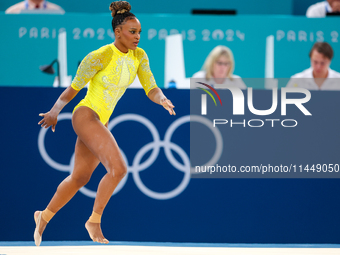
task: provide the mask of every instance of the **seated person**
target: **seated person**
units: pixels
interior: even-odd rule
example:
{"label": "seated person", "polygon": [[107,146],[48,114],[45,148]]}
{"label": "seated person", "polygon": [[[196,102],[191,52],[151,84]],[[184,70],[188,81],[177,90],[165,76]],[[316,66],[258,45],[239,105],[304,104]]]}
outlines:
{"label": "seated person", "polygon": [[316,18],[325,17],[327,13],[335,13],[340,12],[340,0],[328,0],[326,1],[319,2],[317,3],[312,5],[307,9],[306,16],[310,18]]}
{"label": "seated person", "polygon": [[203,70],[196,73],[191,78],[201,78],[205,80],[201,82],[207,83],[209,85],[214,86],[214,84],[220,84],[233,85],[237,87],[242,89],[246,89],[246,86],[242,80],[240,76],[234,75],[233,73],[235,66],[233,54],[231,50],[228,47],[220,45],[215,47],[209,54],[206,59],[203,66]]}
{"label": "seated person", "polygon": [[60,14],[64,14],[65,12],[60,6],[44,0],[26,0],[22,2],[20,2],[8,8],[5,12],[7,14],[19,14],[26,11],[32,11],[31,13],[36,10],[38,12],[36,13],[41,13],[45,11],[48,12],[46,13],[51,12]]}
{"label": "seated person", "polygon": [[340,73],[337,72],[329,68],[333,57],[333,50],[331,46],[326,42],[318,42],[313,45],[309,55],[311,62],[311,67],[305,70],[300,73],[293,75],[287,85],[287,87],[296,87],[305,88],[309,90],[340,90]]}

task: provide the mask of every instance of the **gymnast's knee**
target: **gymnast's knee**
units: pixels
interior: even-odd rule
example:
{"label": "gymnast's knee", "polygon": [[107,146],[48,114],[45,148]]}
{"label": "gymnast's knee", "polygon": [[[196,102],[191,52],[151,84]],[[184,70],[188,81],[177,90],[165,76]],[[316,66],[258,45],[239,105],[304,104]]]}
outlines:
{"label": "gymnast's knee", "polygon": [[122,163],[118,166],[112,167],[114,168],[110,170],[109,173],[113,178],[123,179],[127,173],[127,167],[124,161],[123,163]]}
{"label": "gymnast's knee", "polygon": [[71,174],[71,178],[72,180],[78,188],[80,188],[86,185],[89,181],[91,177],[91,175],[89,175],[85,174],[87,175],[83,175],[73,176]]}

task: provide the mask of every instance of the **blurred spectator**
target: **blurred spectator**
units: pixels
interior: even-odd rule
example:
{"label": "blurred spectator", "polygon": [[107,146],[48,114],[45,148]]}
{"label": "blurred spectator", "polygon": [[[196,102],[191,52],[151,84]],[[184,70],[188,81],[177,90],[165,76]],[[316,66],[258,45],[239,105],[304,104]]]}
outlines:
{"label": "blurred spectator", "polygon": [[53,13],[64,14],[65,12],[60,6],[44,0],[26,0],[22,2],[20,2],[8,8],[5,12],[7,14],[18,14],[28,12],[32,13],[37,10],[37,13],[44,13],[42,12],[50,13],[48,12]]}
{"label": "blurred spectator", "polygon": [[322,1],[310,6],[307,10],[306,16],[310,18],[325,17],[327,13],[335,13],[340,12],[340,0],[328,0],[326,1]]}
{"label": "blurred spectator", "polygon": [[214,84],[220,84],[233,85],[237,87],[242,89],[246,89],[246,86],[242,80],[240,76],[234,75],[233,73],[235,66],[234,58],[232,51],[228,47],[220,45],[215,47],[209,54],[206,59],[203,66],[202,70],[194,74],[192,78],[201,78],[205,79],[204,83],[214,86]]}
{"label": "blurred spectator", "polygon": [[333,50],[331,46],[326,42],[318,42],[313,45],[309,55],[311,62],[311,67],[307,69],[300,73],[293,75],[287,85],[287,87],[296,87],[305,88],[311,90],[340,90],[340,73],[337,72],[329,68],[333,57]]}

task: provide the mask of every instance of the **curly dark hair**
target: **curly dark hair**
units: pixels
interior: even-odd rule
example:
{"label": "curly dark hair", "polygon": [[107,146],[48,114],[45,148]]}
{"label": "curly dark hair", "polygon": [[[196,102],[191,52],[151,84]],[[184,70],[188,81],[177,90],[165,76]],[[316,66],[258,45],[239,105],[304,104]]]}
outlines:
{"label": "curly dark hair", "polygon": [[114,32],[115,30],[115,28],[119,26],[124,24],[128,20],[136,18],[136,16],[132,13],[130,12],[131,8],[131,4],[126,1],[116,1],[111,3],[109,8],[111,12],[112,18],[113,16],[112,23],[112,27]]}

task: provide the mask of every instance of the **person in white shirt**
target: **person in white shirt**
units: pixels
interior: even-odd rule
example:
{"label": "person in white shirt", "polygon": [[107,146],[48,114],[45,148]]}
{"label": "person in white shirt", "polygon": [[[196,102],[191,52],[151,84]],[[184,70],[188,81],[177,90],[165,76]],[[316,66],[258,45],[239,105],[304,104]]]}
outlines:
{"label": "person in white shirt", "polygon": [[202,83],[203,82],[209,85],[213,86],[216,84],[234,85],[235,86],[242,89],[246,89],[246,86],[242,80],[240,76],[233,74],[234,69],[235,65],[233,54],[231,50],[227,47],[222,45],[217,46],[210,52],[205,61],[201,71],[198,72],[193,75],[192,78],[199,78],[203,79]]}
{"label": "person in white shirt", "polygon": [[5,12],[7,14],[19,14],[28,11],[33,14],[35,10],[38,13],[42,13],[46,12],[47,13],[51,12],[60,14],[64,14],[66,12],[61,7],[53,3],[43,0],[27,0],[20,2],[8,8]]}
{"label": "person in white shirt", "polygon": [[304,88],[310,90],[340,90],[340,73],[335,71],[330,68],[331,61],[333,57],[333,50],[331,46],[326,42],[318,42],[313,45],[309,55],[311,62],[311,67],[307,69],[300,73],[293,75],[288,83],[286,87],[295,87]]}
{"label": "person in white shirt", "polygon": [[316,18],[325,17],[327,13],[331,13],[340,12],[340,0],[328,0],[326,1],[319,2],[317,3],[312,5],[307,9],[306,16],[310,18]]}

